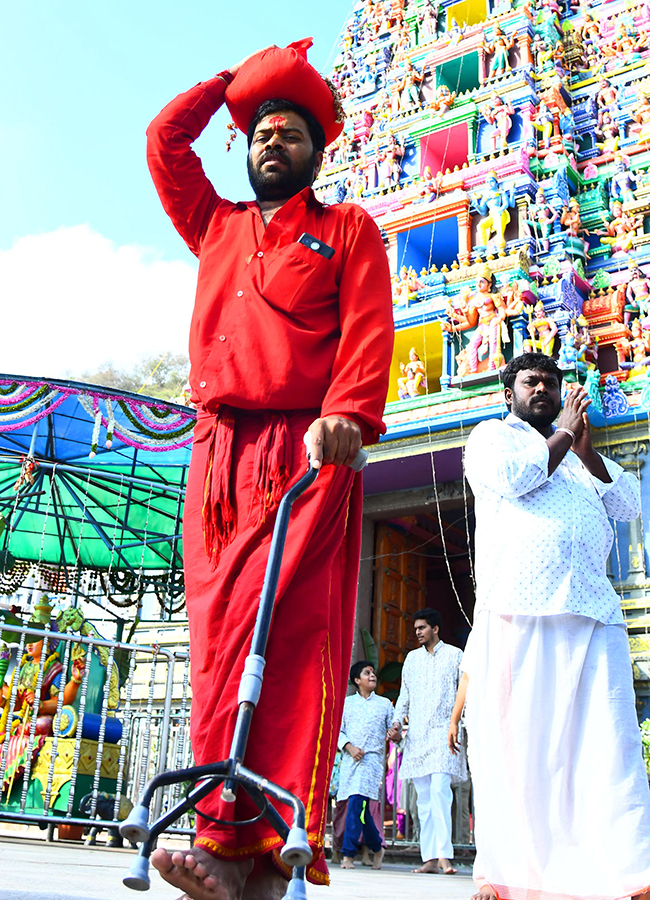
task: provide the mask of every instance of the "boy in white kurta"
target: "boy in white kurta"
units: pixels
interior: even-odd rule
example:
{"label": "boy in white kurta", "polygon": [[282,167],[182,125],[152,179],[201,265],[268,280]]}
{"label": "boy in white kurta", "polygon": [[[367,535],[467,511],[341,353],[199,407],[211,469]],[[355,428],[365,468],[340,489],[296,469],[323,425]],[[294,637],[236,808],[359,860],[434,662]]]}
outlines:
{"label": "boy in white kurta", "polygon": [[385,769],[385,749],[387,732],[393,720],[393,706],[390,700],[374,693],[377,682],[374,666],[363,659],[354,664],[350,671],[350,681],[358,689],[356,694],[346,697],[338,745],[342,753],[339,787],[337,801],[348,801],[346,823],[342,846],[342,868],[352,868],[354,858],[359,849],[359,834],[363,832],[364,842],[374,853],[373,868],[380,868],[383,855],[382,839],[368,808],[368,800],[378,800]]}

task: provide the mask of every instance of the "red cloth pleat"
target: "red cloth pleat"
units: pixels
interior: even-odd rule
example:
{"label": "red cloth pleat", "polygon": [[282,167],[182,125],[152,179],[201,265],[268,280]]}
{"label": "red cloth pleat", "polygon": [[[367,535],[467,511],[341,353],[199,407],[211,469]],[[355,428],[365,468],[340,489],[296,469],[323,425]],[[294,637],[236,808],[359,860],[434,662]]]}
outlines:
{"label": "red cloth pleat", "polygon": [[235,422],[235,417],[227,407],[221,407],[214,421],[206,463],[202,513],[205,550],[212,568],[216,568],[221,552],[231,542],[235,529],[235,514],[230,498],[230,474],[232,462],[232,450]]}
{"label": "red cloth pleat", "polygon": [[275,509],[283,496],[292,466],[292,446],[286,416],[281,413],[272,413],[265,417],[265,423],[255,448],[254,474],[255,482],[249,520],[254,527],[264,522],[269,511]]}
{"label": "red cloth pleat", "polygon": [[[202,517],[205,549],[212,568],[216,568],[223,549],[231,543],[236,531],[236,516],[230,493],[230,485],[233,462],[233,444],[236,427],[236,412],[225,406],[221,406],[214,420],[205,469]],[[262,429],[255,446],[254,471],[254,483],[248,520],[254,527],[264,523],[268,513],[276,508],[285,491],[292,467],[292,443],[286,415],[282,413],[269,413],[264,416]]]}

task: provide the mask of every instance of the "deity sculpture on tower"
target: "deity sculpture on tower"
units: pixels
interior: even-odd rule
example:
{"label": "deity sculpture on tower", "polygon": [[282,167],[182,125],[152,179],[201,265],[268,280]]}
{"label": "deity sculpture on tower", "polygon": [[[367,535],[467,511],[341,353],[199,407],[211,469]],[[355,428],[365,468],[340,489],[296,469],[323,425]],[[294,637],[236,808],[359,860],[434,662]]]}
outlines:
{"label": "deity sculpture on tower", "polygon": [[495,171],[490,171],[483,193],[474,195],[474,205],[476,209],[483,218],[478,223],[479,246],[487,248],[490,243],[492,234],[497,248],[502,251],[506,245],[505,230],[511,218],[508,209],[514,206],[515,200],[515,188],[514,183],[508,191],[501,188]]}
{"label": "deity sculpture on tower", "polygon": [[421,395],[427,393],[427,388],[426,369],[415,348],[411,348],[409,352],[409,361],[405,364],[400,361],[400,368],[401,376],[397,381],[399,399],[410,399]]}
{"label": "deity sculpture on tower", "polygon": [[624,210],[621,201],[616,200],[611,203],[612,220],[606,225],[606,232],[601,238],[601,243],[610,246],[613,254],[620,253],[628,253],[632,248],[638,229],[643,227],[643,215],[633,215]]}
{"label": "deity sculpture on tower", "polygon": [[514,36],[509,38],[505,35],[500,26],[497,23],[492,43],[484,42],[483,48],[486,53],[493,54],[489,70],[489,79],[500,77],[504,75],[511,70],[509,58],[509,51],[514,45]]}
{"label": "deity sculpture on tower", "polygon": [[647,367],[650,363],[650,336],[644,327],[640,319],[634,319],[628,331],[628,335],[617,341],[616,346],[619,368],[625,370],[631,370],[628,378],[636,375],[645,374]]}
{"label": "deity sculpture on tower", "polygon": [[632,203],[636,200],[634,191],[637,185],[637,178],[634,172],[630,171],[630,162],[629,157],[620,154],[616,157],[615,164],[615,171],[610,184],[610,195],[613,200],[620,200],[623,204],[628,203]]}
{"label": "deity sculpture on tower", "polygon": [[646,93],[638,92],[638,101],[632,110],[632,116],[634,123],[629,126],[629,133],[637,136],[638,143],[643,144],[650,142],[650,100]]}
{"label": "deity sculpture on tower", "polygon": [[529,339],[525,340],[523,344],[524,352],[539,352],[551,357],[553,353],[554,343],[558,330],[557,324],[553,318],[547,315],[544,303],[540,300],[535,305],[533,314],[529,306],[529,322],[528,327]]}
{"label": "deity sculpture on tower", "polygon": [[533,127],[536,131],[541,132],[544,148],[549,150],[554,127],[554,115],[544,100],[540,100],[539,106],[533,117],[532,122]]}
{"label": "deity sculpture on tower", "polygon": [[435,97],[428,106],[434,113],[431,119],[441,118],[447,113],[452,106],[456,98],[456,92],[451,92],[447,85],[443,83],[438,86]]}
{"label": "deity sculpture on tower", "polygon": [[524,229],[527,235],[535,240],[537,252],[548,253],[550,245],[549,239],[554,223],[558,217],[558,211],[547,202],[544,189],[540,186],[536,193],[534,203],[527,203],[527,216],[524,220]]}
{"label": "deity sculpture on tower", "polygon": [[639,266],[630,261],[629,266],[629,279],[625,288],[624,324],[628,325],[633,315],[643,318],[647,318],[650,314],[650,280]]}
{"label": "deity sculpture on tower", "polygon": [[508,136],[512,128],[513,120],[513,116],[515,112],[514,108],[510,102],[505,102],[500,96],[493,92],[491,99],[482,106],[481,113],[491,127],[491,134],[492,148],[493,152],[507,149]]}
{"label": "deity sculpture on tower", "polygon": [[495,370],[505,364],[501,346],[510,341],[506,323],[506,311],[504,299],[496,287],[496,281],[490,268],[486,265],[479,273],[474,293],[461,295],[464,308],[455,308],[453,319],[450,315],[443,327],[446,331],[459,332],[476,327],[475,331],[467,345],[465,358],[470,373],[477,373],[479,369],[479,361],[487,356],[487,369]]}

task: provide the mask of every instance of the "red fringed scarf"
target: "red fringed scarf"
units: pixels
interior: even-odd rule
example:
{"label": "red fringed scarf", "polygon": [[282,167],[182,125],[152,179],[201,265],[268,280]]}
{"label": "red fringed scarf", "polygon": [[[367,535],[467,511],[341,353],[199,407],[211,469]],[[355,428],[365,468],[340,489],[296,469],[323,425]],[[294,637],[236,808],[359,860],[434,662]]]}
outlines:
{"label": "red fringed scarf", "polygon": [[[222,551],[233,539],[236,529],[236,514],[230,495],[230,485],[236,413],[233,409],[221,405],[214,421],[207,458],[204,485],[202,514],[205,550],[212,568],[216,568]],[[281,413],[268,413],[263,415],[263,427],[256,444],[254,484],[249,520],[256,527],[264,521],[268,513],[277,506],[285,490],[291,468],[292,456],[292,444],[286,416]]]}

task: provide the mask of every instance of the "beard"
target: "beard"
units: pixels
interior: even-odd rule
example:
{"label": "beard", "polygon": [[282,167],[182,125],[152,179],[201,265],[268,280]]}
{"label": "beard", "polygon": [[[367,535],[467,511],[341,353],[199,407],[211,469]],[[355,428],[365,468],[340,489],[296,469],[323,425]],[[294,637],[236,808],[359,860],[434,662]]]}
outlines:
{"label": "beard", "polygon": [[513,392],[511,407],[511,412],[519,418],[528,423],[533,427],[537,429],[545,429],[553,423],[559,413],[561,407],[560,403],[554,404],[549,398],[548,405],[541,404],[533,399],[527,406],[520,404]]}
{"label": "beard", "polygon": [[[265,152],[254,165],[249,154],[247,158],[247,167],[249,180],[258,201],[277,200],[288,199],[313,183],[316,152],[301,166],[297,167],[282,151]],[[261,167],[267,160],[275,158],[281,160],[286,164],[283,168],[265,172]]]}

